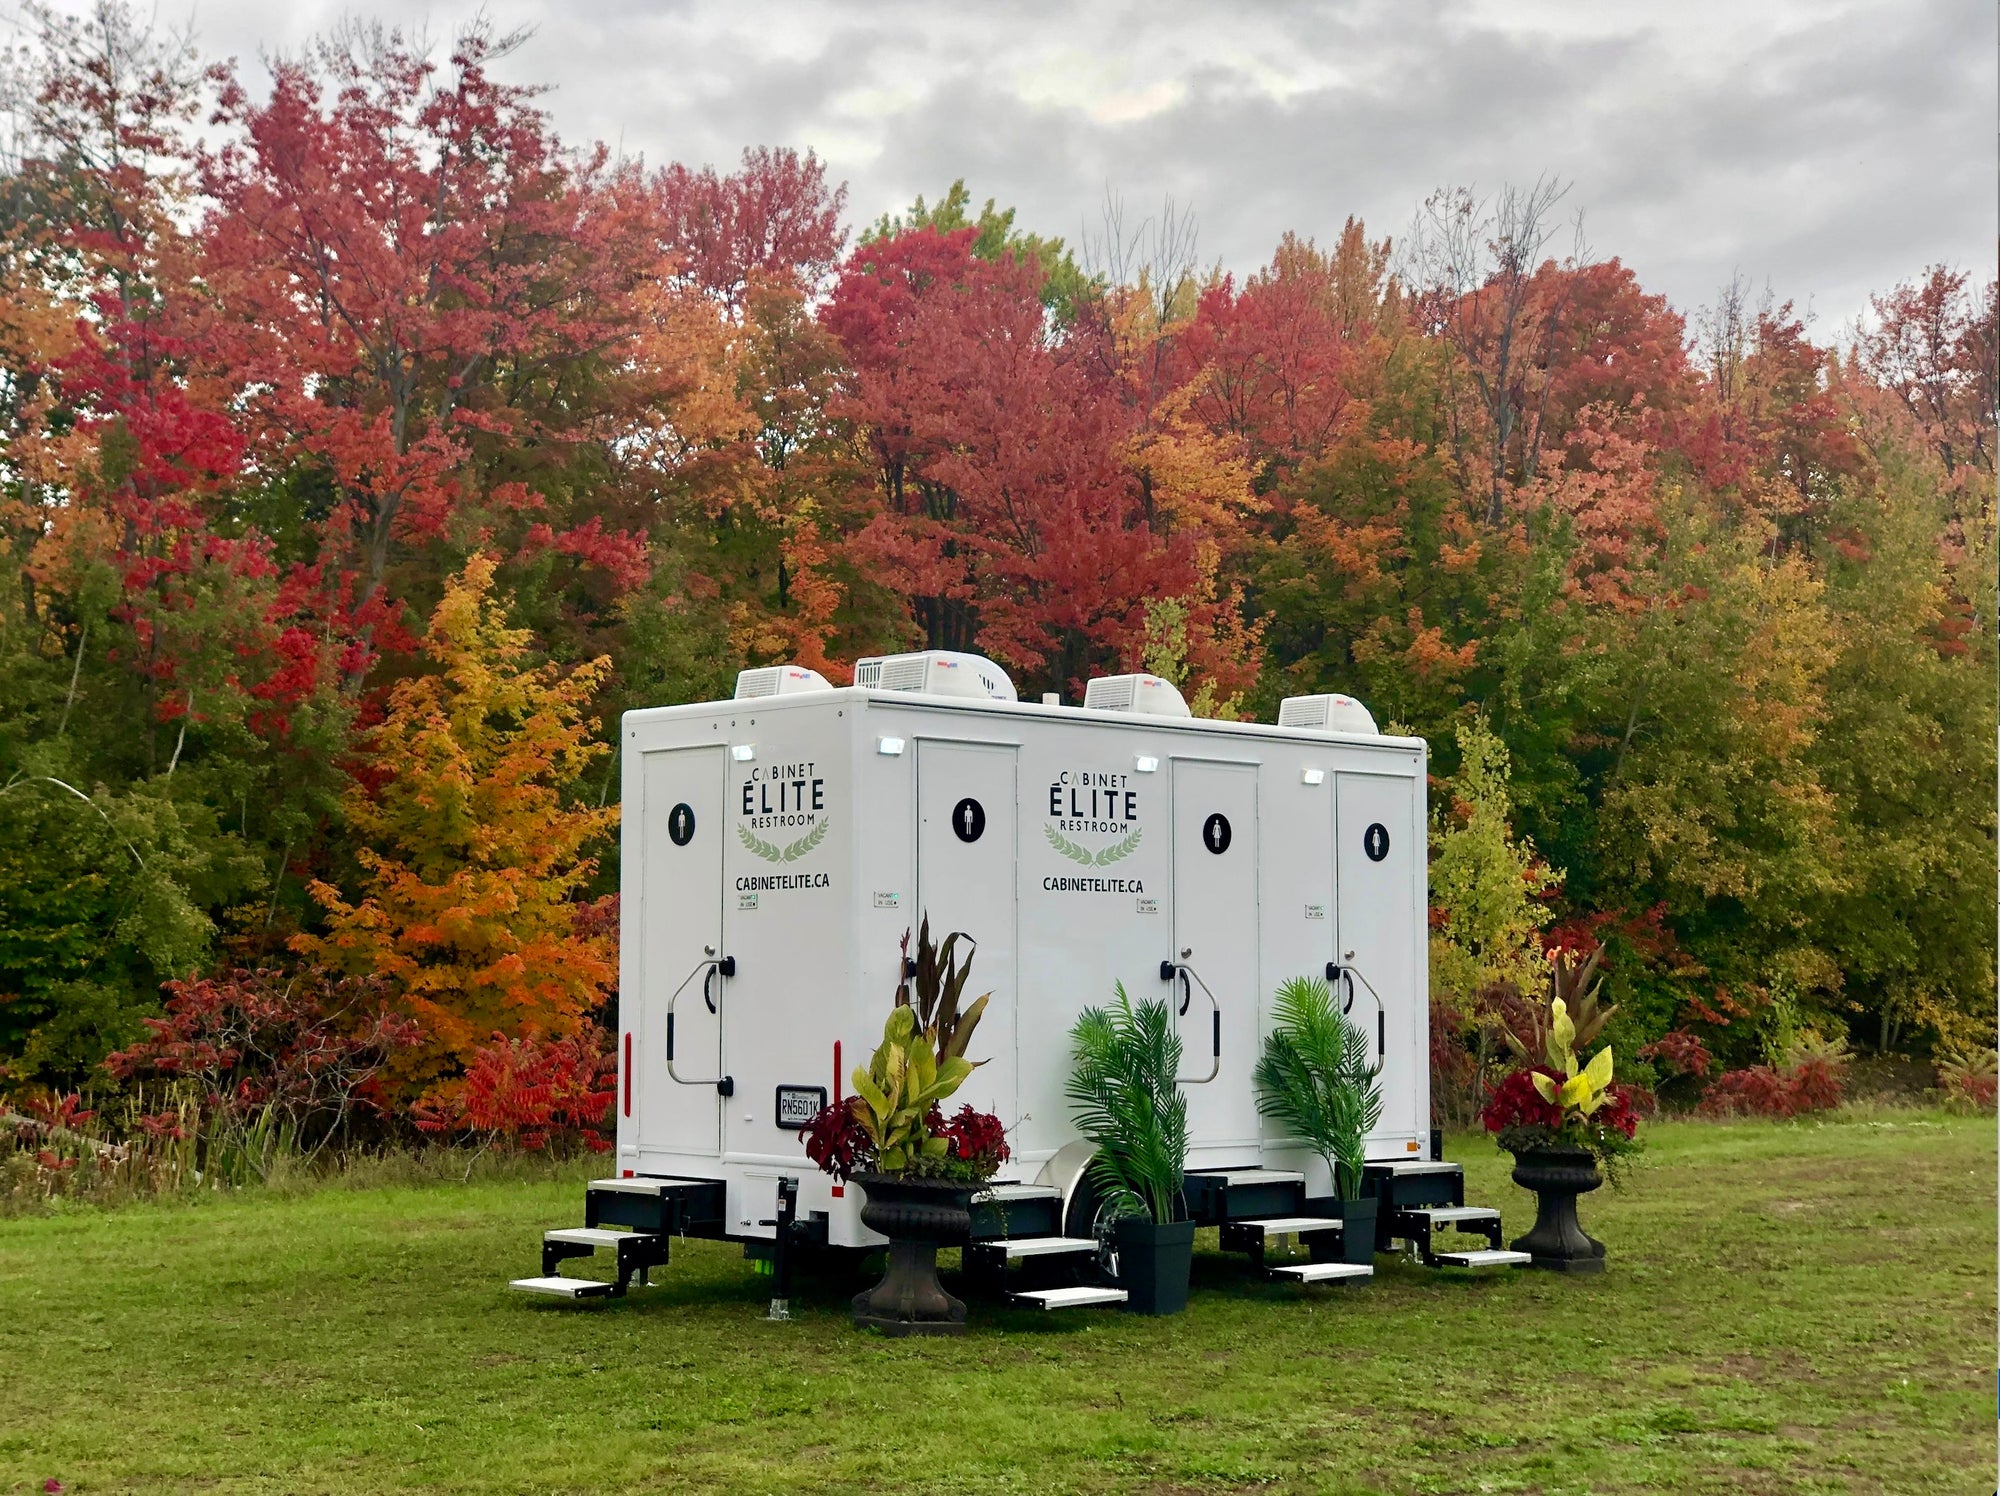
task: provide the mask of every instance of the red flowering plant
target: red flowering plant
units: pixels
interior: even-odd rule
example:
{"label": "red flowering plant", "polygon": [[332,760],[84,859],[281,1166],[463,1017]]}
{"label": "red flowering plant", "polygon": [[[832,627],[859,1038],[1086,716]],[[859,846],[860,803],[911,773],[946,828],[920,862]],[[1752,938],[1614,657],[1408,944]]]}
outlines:
{"label": "red flowering plant", "polygon": [[[926,1135],[945,1141],[944,1152],[925,1156],[922,1176],[963,1183],[982,1183],[992,1178],[1011,1155],[1002,1124],[996,1116],[963,1104],[948,1120],[937,1106],[931,1106],[923,1121]],[[853,1095],[827,1106],[811,1120],[801,1134],[806,1151],[816,1166],[843,1183],[855,1175],[880,1171],[879,1152],[862,1117],[862,1098]]]}

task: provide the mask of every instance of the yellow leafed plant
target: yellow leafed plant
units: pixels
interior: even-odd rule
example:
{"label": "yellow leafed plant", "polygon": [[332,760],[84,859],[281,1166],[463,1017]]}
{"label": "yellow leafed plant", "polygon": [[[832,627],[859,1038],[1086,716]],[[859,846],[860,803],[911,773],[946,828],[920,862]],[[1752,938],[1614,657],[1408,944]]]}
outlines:
{"label": "yellow leafed plant", "polygon": [[1552,1077],[1535,1071],[1531,1081],[1543,1100],[1563,1108],[1566,1122],[1572,1117],[1589,1117],[1604,1103],[1613,1078],[1613,1050],[1607,1045],[1579,1070],[1574,1048],[1577,1030],[1562,997],[1552,1002],[1547,1060],[1550,1067],[1568,1077],[1559,1085]]}

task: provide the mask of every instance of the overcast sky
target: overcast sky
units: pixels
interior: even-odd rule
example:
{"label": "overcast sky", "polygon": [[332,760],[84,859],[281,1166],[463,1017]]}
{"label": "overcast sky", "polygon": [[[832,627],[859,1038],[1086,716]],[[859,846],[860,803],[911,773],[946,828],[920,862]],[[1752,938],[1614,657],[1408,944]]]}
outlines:
{"label": "overcast sky", "polygon": [[[1017,206],[1021,226],[1071,239],[1099,231],[1106,191],[1123,198],[1128,229],[1171,197],[1196,215],[1201,259],[1243,273],[1264,262],[1284,229],[1328,240],[1356,213],[1375,235],[1400,236],[1432,187],[1564,178],[1597,255],[1619,257],[1684,310],[1708,303],[1735,272],[1815,310],[1818,334],[1835,337],[1877,291],[1942,260],[1990,278],[2000,235],[2000,61],[1993,0],[1499,0],[1488,3],[1193,3],[1189,0],[953,5],[936,0],[795,4],[710,0],[486,0],[498,25],[536,28],[507,73],[555,86],[547,102],[566,140],[600,139],[651,160],[731,165],[747,144],[810,146],[849,187],[849,222],[863,223],[964,177],[975,196]],[[155,0],[161,21],[191,19],[205,51],[239,57],[254,79],[260,50],[289,49],[350,12],[448,37],[476,5],[230,0]]]}

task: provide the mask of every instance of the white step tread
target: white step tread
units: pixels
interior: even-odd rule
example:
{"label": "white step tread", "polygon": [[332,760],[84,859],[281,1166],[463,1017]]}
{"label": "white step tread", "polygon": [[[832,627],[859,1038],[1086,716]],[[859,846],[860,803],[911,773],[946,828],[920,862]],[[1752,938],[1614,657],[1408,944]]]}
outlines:
{"label": "white step tread", "polygon": [[599,1228],[560,1228],[544,1231],[544,1241],[589,1246],[616,1246],[621,1242],[649,1234]]}
{"label": "white step tread", "polygon": [[1054,1255],[1094,1253],[1099,1246],[1095,1238],[1038,1237],[1031,1238],[1007,1239],[993,1243],[1004,1248],[1007,1258],[1025,1258]]}
{"label": "white step tread", "polygon": [[1045,1309],[1081,1307],[1122,1303],[1129,1297],[1126,1291],[1107,1287],[1075,1286],[1017,1292],[1010,1296],[1015,1302]]}
{"label": "white step tread", "polygon": [[1438,1252],[1434,1254],[1435,1260],[1442,1265],[1471,1268],[1526,1265],[1533,1261],[1530,1253],[1501,1249]]}
{"label": "white step tread", "polygon": [[1035,1199],[1060,1199],[1060,1191],[1052,1185],[1010,1183],[987,1186],[974,1196],[974,1204],[989,1202],[1021,1201]]}
{"label": "white step tread", "polygon": [[1328,1262],[1315,1262],[1277,1266],[1269,1270],[1275,1276],[1281,1276],[1303,1282],[1315,1282],[1358,1279],[1372,1277],[1374,1270],[1372,1265]]}
{"label": "white step tread", "polygon": [[650,1178],[633,1177],[629,1178],[605,1178],[589,1181],[586,1187],[588,1191],[624,1193],[657,1196],[664,1191],[687,1184],[703,1182],[682,1179]]}
{"label": "white step tread", "polygon": [[1230,1224],[1259,1229],[1265,1236],[1298,1235],[1343,1228],[1343,1221],[1335,1218],[1300,1216],[1241,1220]]}
{"label": "white step tread", "polygon": [[1421,1160],[1384,1160],[1380,1161],[1370,1161],[1365,1165],[1368,1171],[1382,1170],[1396,1177],[1406,1177],[1436,1174],[1449,1174],[1463,1172],[1459,1164],[1443,1161]]}
{"label": "white step tread", "polygon": [[1468,1206],[1450,1206],[1446,1207],[1413,1207],[1405,1209],[1402,1214],[1425,1217],[1434,1225],[1450,1224],[1477,1221],[1491,1221],[1500,1219],[1500,1212],[1495,1208]]}
{"label": "white step tread", "polygon": [[1190,1170],[1189,1173],[1205,1179],[1217,1179],[1228,1185],[1275,1184],[1303,1183],[1305,1176],[1301,1172],[1252,1168],[1238,1169]]}
{"label": "white step tread", "polygon": [[509,1287],[518,1291],[575,1299],[610,1295],[613,1286],[609,1282],[556,1276],[552,1277],[534,1277],[511,1281]]}

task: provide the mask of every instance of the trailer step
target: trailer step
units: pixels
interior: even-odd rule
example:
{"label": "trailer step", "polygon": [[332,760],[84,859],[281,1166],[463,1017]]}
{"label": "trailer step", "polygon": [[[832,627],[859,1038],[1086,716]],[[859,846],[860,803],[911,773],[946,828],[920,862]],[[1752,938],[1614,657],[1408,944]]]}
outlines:
{"label": "trailer step", "polygon": [[1005,1256],[1010,1259],[1072,1254],[1095,1253],[1099,1246],[1094,1238],[1052,1236],[996,1240],[992,1242],[992,1246],[1004,1249]]}
{"label": "trailer step", "polygon": [[571,1300],[611,1296],[614,1285],[603,1281],[551,1276],[526,1278],[511,1281],[509,1287],[518,1291],[552,1296]]}
{"label": "trailer step", "polygon": [[978,1191],[974,1199],[975,1204],[991,1201],[996,1202],[1014,1202],[1060,1198],[1061,1192],[1053,1185],[1008,1183],[988,1186]]}
{"label": "trailer step", "polygon": [[1235,1169],[1204,1169],[1186,1171],[1190,1175],[1198,1176],[1203,1180],[1214,1180],[1233,1187],[1269,1184],[1303,1184],[1305,1177],[1302,1172],[1266,1169],[1258,1167]]}
{"label": "trailer step", "polygon": [[1022,1291],[1010,1295],[1011,1300],[1020,1305],[1048,1310],[1124,1303],[1129,1296],[1125,1290],[1104,1287],[1076,1286]]}
{"label": "trailer step", "polygon": [[1426,1160],[1388,1160],[1367,1162],[1363,1173],[1384,1173],[1397,1178],[1437,1174],[1449,1174],[1462,1172],[1462,1166],[1453,1162]]}
{"label": "trailer step", "polygon": [[544,1242],[557,1242],[592,1247],[607,1246],[615,1248],[621,1243],[651,1234],[638,1232],[579,1227],[552,1229],[544,1232]]}
{"label": "trailer step", "polygon": [[1314,1262],[1276,1266],[1270,1270],[1271,1275],[1304,1283],[1371,1278],[1375,1269],[1370,1265],[1329,1262]]}
{"label": "trailer step", "polygon": [[1261,1232],[1266,1237],[1289,1235],[1302,1235],[1329,1230],[1341,1230],[1345,1223],[1339,1218],[1299,1216],[1241,1220],[1229,1223],[1234,1226]]}
{"label": "trailer step", "polygon": [[656,1197],[692,1183],[704,1183],[708,1181],[691,1181],[683,1179],[659,1177],[613,1177],[590,1180],[585,1189],[592,1191],[642,1195]]}
{"label": "trailer step", "polygon": [[1499,1249],[1453,1251],[1434,1253],[1436,1265],[1471,1268],[1518,1266],[1532,1262],[1531,1253]]}
{"label": "trailer step", "polygon": [[1407,1216],[1426,1218],[1433,1227],[1455,1225],[1462,1227],[1471,1223],[1498,1222],[1501,1213],[1494,1208],[1466,1206],[1442,1206],[1438,1207],[1407,1207],[1400,1213]]}

